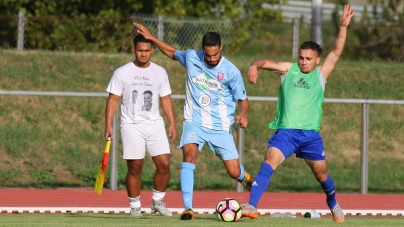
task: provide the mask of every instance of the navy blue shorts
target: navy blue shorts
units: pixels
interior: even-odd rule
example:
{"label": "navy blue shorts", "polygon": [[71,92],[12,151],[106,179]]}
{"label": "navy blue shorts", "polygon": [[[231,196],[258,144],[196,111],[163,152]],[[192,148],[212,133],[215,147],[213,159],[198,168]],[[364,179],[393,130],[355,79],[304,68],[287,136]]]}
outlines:
{"label": "navy blue shorts", "polygon": [[284,154],[285,158],[290,157],[294,152],[296,155],[296,157],[305,159],[314,160],[324,160],[326,157],[323,144],[323,141],[320,135],[317,131],[311,130],[287,129],[279,129],[268,141],[268,148],[273,147],[277,148]]}

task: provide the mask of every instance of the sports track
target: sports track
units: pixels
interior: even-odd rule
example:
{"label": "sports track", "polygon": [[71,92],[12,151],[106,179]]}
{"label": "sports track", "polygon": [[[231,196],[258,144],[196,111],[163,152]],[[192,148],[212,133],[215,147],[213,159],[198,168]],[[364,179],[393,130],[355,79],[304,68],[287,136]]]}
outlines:
{"label": "sports track", "polygon": [[[101,195],[96,194],[92,189],[0,189],[0,210],[2,214],[11,213],[129,213],[129,205],[126,192],[125,190],[112,190],[104,189]],[[346,194],[338,193],[337,199],[343,210],[346,216],[397,216],[402,217],[404,213],[404,194]],[[260,215],[268,215],[276,213],[291,213],[299,218],[309,211],[314,210],[324,217],[330,216],[330,212],[325,202],[325,195],[322,193],[290,193],[266,192],[262,197],[259,206]],[[224,198],[235,198],[241,203],[247,203],[249,196],[249,192],[219,191],[196,191],[194,194],[194,199],[193,203],[195,212],[201,214],[209,214],[213,213],[217,202]],[[183,209],[182,199],[180,191],[167,191],[164,201],[169,209],[174,213],[181,213]],[[142,212],[151,213],[150,207],[152,191],[141,191]]]}

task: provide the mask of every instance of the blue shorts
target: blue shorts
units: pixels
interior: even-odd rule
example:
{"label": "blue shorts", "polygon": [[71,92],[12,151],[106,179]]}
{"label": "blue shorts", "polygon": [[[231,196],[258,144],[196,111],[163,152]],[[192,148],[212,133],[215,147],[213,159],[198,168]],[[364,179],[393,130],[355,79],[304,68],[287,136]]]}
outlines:
{"label": "blue shorts", "polygon": [[275,147],[279,149],[287,159],[289,157],[295,152],[297,158],[300,158],[312,160],[324,160],[326,157],[325,153],[322,139],[319,133],[313,130],[286,129],[279,129],[268,141],[268,148]]}
{"label": "blue shorts", "polygon": [[184,121],[183,124],[183,131],[180,142],[177,148],[181,148],[187,144],[197,144],[200,152],[205,143],[207,143],[213,153],[223,161],[229,160],[238,159],[239,155],[234,141],[233,136],[231,131],[226,131],[214,130],[199,126],[196,125],[190,122]]}

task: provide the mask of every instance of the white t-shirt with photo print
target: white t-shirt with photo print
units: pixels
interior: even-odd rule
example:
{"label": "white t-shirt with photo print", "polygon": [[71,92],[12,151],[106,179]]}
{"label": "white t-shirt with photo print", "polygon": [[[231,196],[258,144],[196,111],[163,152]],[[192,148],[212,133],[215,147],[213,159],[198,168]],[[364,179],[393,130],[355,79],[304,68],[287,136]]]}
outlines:
{"label": "white t-shirt with photo print", "polygon": [[172,94],[167,73],[164,68],[152,62],[148,68],[138,68],[132,61],[115,70],[106,91],[121,97],[121,125],[131,123],[137,123],[146,120],[163,120],[159,112],[159,98]]}

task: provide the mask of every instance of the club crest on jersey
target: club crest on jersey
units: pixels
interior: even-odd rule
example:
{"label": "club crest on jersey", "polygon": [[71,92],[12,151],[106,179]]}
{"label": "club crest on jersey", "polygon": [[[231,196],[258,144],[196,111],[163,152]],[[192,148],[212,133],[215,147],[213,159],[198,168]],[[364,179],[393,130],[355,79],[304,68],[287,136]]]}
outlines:
{"label": "club crest on jersey", "polygon": [[198,85],[202,90],[206,89],[213,90],[220,90],[221,88],[221,83],[213,79],[208,75],[204,73],[202,73],[192,79],[192,81]]}
{"label": "club crest on jersey", "polygon": [[220,72],[217,74],[217,78],[219,82],[220,81],[224,78],[224,74]]}
{"label": "club crest on jersey", "polygon": [[200,96],[199,95],[198,101],[201,106],[204,107],[208,106],[211,102],[211,98],[208,95],[204,94]]}

